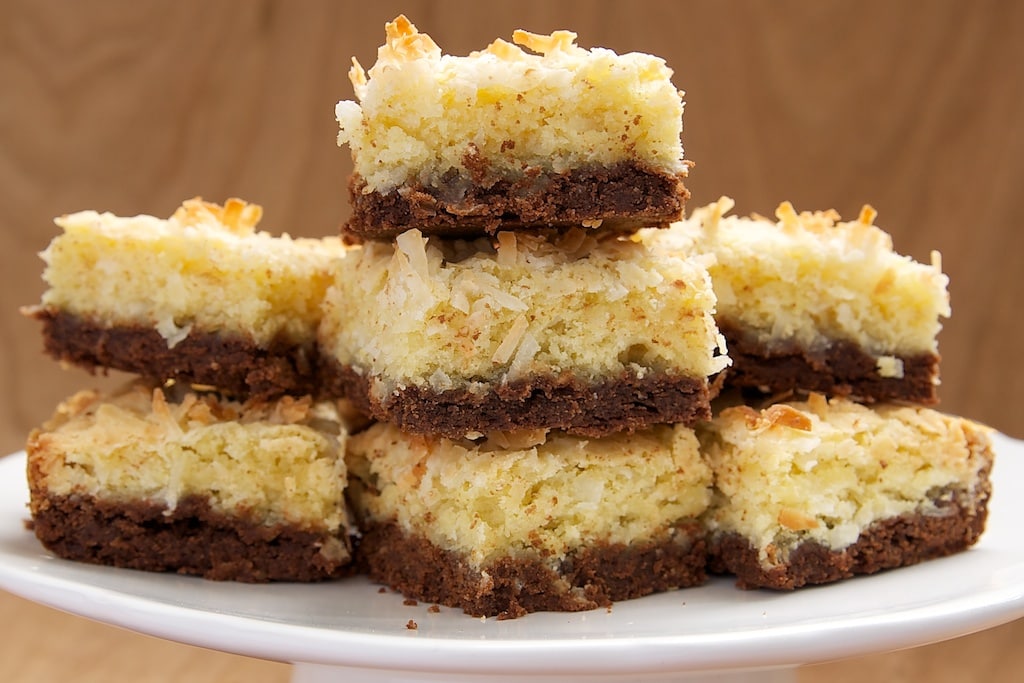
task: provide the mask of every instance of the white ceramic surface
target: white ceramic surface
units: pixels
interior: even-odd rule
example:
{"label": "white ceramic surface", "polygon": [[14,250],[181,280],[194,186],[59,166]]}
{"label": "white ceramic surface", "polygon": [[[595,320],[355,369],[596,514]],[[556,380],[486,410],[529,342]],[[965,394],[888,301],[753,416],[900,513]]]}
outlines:
{"label": "white ceramic surface", "polygon": [[446,607],[433,614],[426,604],[406,606],[402,597],[359,578],[315,585],[246,585],[77,564],[57,559],[43,549],[23,524],[27,517],[23,453],[0,459],[0,588],[69,612],[168,639],[268,659],[345,667],[353,671],[390,672],[386,680],[431,680],[474,675],[539,676],[546,677],[627,676],[634,680],[675,674],[789,666],[925,644],[992,627],[1024,616],[1024,442],[997,435],[994,489],[988,528],[978,545],[962,554],[886,573],[788,593],[737,591],[728,579],[715,579],[705,586],[615,604],[613,609],[572,614],[540,613],[509,621],[480,620]]}

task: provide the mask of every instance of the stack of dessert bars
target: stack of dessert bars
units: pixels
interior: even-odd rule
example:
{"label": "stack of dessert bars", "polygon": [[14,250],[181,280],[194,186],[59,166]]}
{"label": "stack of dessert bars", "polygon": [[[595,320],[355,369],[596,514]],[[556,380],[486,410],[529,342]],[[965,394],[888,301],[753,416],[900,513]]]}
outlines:
{"label": "stack of dessert bars", "polygon": [[246,581],[323,579],[347,574],[352,553],[344,491],[347,475],[344,463],[346,424],[336,402],[315,400],[314,350],[322,297],[332,273],[331,263],[344,252],[339,238],[295,239],[255,231],[262,209],[234,199],[221,206],[191,199],[166,220],[145,216],[125,218],[86,210],[57,219],[63,230],[43,253],[47,289],[40,304],[25,311],[42,322],[47,353],[66,364],[124,371],[137,375],[115,392],[81,391],[63,403],[51,420],[30,434],[26,450],[34,532],[46,547],[64,558],[153,571],[167,571]]}
{"label": "stack of dessert bars", "polygon": [[467,57],[444,56],[431,39],[401,18],[387,26],[387,40],[368,74],[356,61],[350,74],[359,101],[338,103],[339,140],[353,152],[351,241],[364,244],[349,256],[328,294],[320,339],[329,385],[379,422],[349,442],[350,503],[363,537],[356,555],[363,571],[411,597],[458,606],[473,614],[515,616],[534,610],[572,610],[702,582],[706,569],[734,574],[741,586],[785,589],[879,571],[962,550],[976,541],[985,524],[992,454],[985,428],[926,408],[937,400],[939,318],[949,315],[946,282],[936,255],[929,265],[896,254],[869,206],[851,223],[831,212],[799,214],[785,202],[774,220],[730,217],[727,197],[681,221],[687,163],[679,146],[682,103],[663,62],[651,56],[581,49],[568,31],[541,36],[520,32]]}
{"label": "stack of dessert bars", "polygon": [[874,225],[875,211],[865,206],[856,221],[843,222],[834,211],[797,213],[788,202],[777,207],[776,220],[728,216],[732,201],[724,197],[664,233],[664,238],[683,251],[706,255],[717,299],[716,320],[727,341],[731,362],[713,420],[698,427],[703,453],[714,472],[715,496],[705,520],[709,543],[709,569],[736,575],[739,586],[790,589],[911,564],[963,550],[976,542],[985,526],[993,455],[987,429],[973,422],[936,412],[939,360],[936,340],[942,318],[950,314],[946,280],[937,252],[928,265],[894,253],[890,236]]}
{"label": "stack of dessert bars", "polygon": [[330,387],[379,422],[349,440],[350,501],[361,535],[357,557],[370,576],[416,599],[454,605],[476,615],[516,616],[536,610],[578,610],[704,581],[706,551],[700,519],[710,500],[711,469],[702,461],[692,425],[710,416],[710,378],[725,366],[713,317],[714,296],[705,266],[641,238],[638,226],[666,226],[682,217],[687,166],[680,143],[682,100],[664,63],[653,56],[581,49],[568,31],[542,36],[521,32],[468,57],[449,57],[403,18],[397,19],[368,74],[356,63],[350,75],[360,101],[337,105],[342,140],[353,149],[352,215],[345,236],[363,245],[349,254],[328,291],[320,337],[322,371]]}
{"label": "stack of dessert bars", "polygon": [[854,222],[830,212],[799,213],[783,202],[774,219],[731,216],[728,197],[683,217],[688,169],[680,141],[683,103],[665,63],[652,55],[580,48],[571,32],[513,34],[463,58],[448,55],[403,17],[398,17],[368,72],[354,61],[350,75],[358,100],[338,103],[339,142],[352,150],[351,216],[339,239],[297,240],[254,231],[260,209],[233,199],[222,207],[193,199],[168,220],[82,212],[58,220],[64,231],[44,253],[48,290],[29,314],[43,321],[46,350],[66,364],[132,371],[141,377],[118,393],[78,393],[28,439],[28,469],[35,531],[46,547],[69,559],[246,581],[328,579],[359,571],[413,599],[460,608],[471,615],[510,618],[541,610],[574,611],[704,582],[709,572],[732,574],[740,587],[790,589],[900,566],[966,549],[984,531],[993,451],[986,427],[935,411],[940,319],[949,315],[947,281],[936,254],[928,265],[897,254],[868,206]]}

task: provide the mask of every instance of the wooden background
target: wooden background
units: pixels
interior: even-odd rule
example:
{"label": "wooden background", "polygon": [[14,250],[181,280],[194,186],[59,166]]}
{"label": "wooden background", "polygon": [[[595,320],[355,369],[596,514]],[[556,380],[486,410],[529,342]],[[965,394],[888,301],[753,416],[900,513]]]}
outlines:
{"label": "wooden background", "polygon": [[[0,454],[18,451],[31,427],[47,417],[60,399],[80,388],[115,381],[59,368],[41,356],[38,326],[18,316],[18,307],[36,302],[42,290],[38,253],[55,233],[52,217],[84,208],[168,216],[183,199],[197,195],[219,201],[235,195],[265,206],[264,228],[300,235],[331,234],[348,213],[343,189],[349,154],[335,146],[334,102],[353,97],[346,75],[350,56],[371,65],[386,21],[403,11],[449,53],[464,54],[520,27],[539,32],[571,27],[584,45],[658,53],[674,68],[676,85],[687,91],[684,142],[692,171],[693,206],[731,194],[739,211],[771,214],[780,200],[789,199],[800,209],[835,208],[851,219],[865,202],[879,209],[879,224],[893,234],[897,250],[923,260],[938,248],[950,279],[954,314],[941,334],[943,409],[979,419],[1017,437],[1024,436],[1020,396],[1024,389],[1024,366],[1019,351],[1024,325],[1018,311],[1024,278],[1024,3],[887,0],[792,2],[389,2],[9,2],[0,2]],[[284,681],[288,667],[175,645],[85,622],[0,593],[0,680]],[[807,668],[802,680],[1011,681],[1024,669],[1020,621],[987,632],[920,649]]]}

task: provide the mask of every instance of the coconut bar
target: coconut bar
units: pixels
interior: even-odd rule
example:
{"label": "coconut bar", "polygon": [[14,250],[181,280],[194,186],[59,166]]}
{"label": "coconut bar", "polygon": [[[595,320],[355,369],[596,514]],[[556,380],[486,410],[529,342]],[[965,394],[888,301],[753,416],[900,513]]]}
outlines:
{"label": "coconut bar", "polygon": [[857,220],[844,223],[834,211],[797,213],[787,201],[776,210],[777,222],[760,217],[728,216],[733,201],[726,198],[694,212],[693,217],[659,233],[684,251],[706,253],[715,259],[709,268],[718,302],[715,318],[727,342],[732,362],[725,385],[754,388],[773,396],[793,391],[847,396],[862,401],[903,400],[927,404],[936,403],[940,360],[937,343],[942,318],[950,316],[947,276],[942,273],[939,254],[933,251],[931,263],[924,264],[894,252],[891,237],[873,223],[876,211],[865,206]]}
{"label": "coconut bar", "polygon": [[460,608],[470,615],[512,618],[534,611],[581,611],[665,590],[701,584],[705,578],[706,547],[699,519],[710,499],[711,472],[701,458],[695,433],[684,427],[660,426],[630,435],[618,434],[600,439],[585,439],[551,431],[493,433],[474,441],[408,435],[390,424],[379,423],[349,440],[347,463],[351,475],[350,500],[362,534],[355,560],[373,578],[412,598]]}
{"label": "coconut bar", "polygon": [[734,574],[740,587],[751,588],[792,589],[908,565],[962,551],[974,544],[984,530],[991,487],[989,476],[994,457],[988,429],[966,419],[945,415],[926,407],[885,404],[870,406],[812,393],[806,402],[777,403],[759,410],[745,405],[727,408],[699,430],[702,446],[715,475],[715,497],[707,517],[713,569]]}
{"label": "coconut bar", "polygon": [[35,534],[46,548],[65,559],[137,569],[199,575],[210,579],[261,582],[274,580],[311,581],[332,578],[349,573],[351,549],[344,495],[347,474],[344,462],[345,427],[335,405],[288,397],[271,402],[235,402],[214,395],[137,382],[110,395],[84,390],[62,404],[52,419],[31,434],[27,447],[30,506]]}
{"label": "coconut bar", "polygon": [[728,364],[713,318],[714,298],[704,263],[654,248],[636,239],[575,229],[565,233],[538,234],[499,233],[496,239],[452,240],[426,237],[415,230],[401,234],[394,243],[366,242],[337,264],[335,281],[327,292],[319,340],[325,386],[332,395],[347,396],[369,416],[394,422],[407,431],[455,438],[492,431],[551,428],[593,436],[638,429],[657,423],[692,423],[710,416],[711,378]]}
{"label": "coconut bar", "polygon": [[368,73],[354,60],[350,75],[357,100],[338,102],[339,144],[348,144],[355,167],[349,185],[353,213],[345,231],[356,238],[389,239],[412,227],[431,234],[466,235],[532,226],[598,226],[621,229],[666,224],[681,217],[688,193],[683,184],[689,166],[681,145],[683,102],[664,60],[642,53],[619,55],[607,49],[578,47],[575,34],[564,30],[545,36],[516,30],[511,43],[500,39],[468,56],[449,56],[402,15],[387,25],[387,38]]}
{"label": "coconut bar", "polygon": [[297,239],[254,231],[263,211],[259,206],[232,199],[222,206],[195,199],[187,201],[168,220],[147,216],[121,217],[87,210],[56,219],[63,231],[41,255],[46,263],[44,278],[48,285],[40,305],[25,310],[27,314],[43,321],[45,351],[60,361],[90,369],[111,368],[154,378],[211,386],[234,395],[272,398],[286,393],[305,394],[316,390],[315,345],[322,296],[331,277],[330,263],[345,253],[339,238]]}

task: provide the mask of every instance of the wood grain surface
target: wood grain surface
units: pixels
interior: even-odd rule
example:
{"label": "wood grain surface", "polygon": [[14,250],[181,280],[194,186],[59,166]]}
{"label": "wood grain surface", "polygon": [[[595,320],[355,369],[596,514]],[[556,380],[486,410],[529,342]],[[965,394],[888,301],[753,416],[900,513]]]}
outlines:
{"label": "wood grain surface", "polygon": [[[333,234],[347,214],[344,181],[350,167],[347,150],[336,148],[333,104],[353,96],[346,74],[351,55],[371,65],[386,21],[403,11],[447,51],[462,55],[520,27],[539,32],[571,27],[582,45],[658,53],[675,71],[675,83],[688,93],[683,144],[696,166],[691,175],[694,206],[730,194],[741,212],[769,214],[787,198],[800,209],[834,208],[853,218],[863,203],[873,204],[899,251],[923,260],[936,248],[950,277],[953,313],[939,340],[943,359],[942,409],[989,423],[1012,436],[1024,437],[1022,413],[1024,318],[1017,312],[1024,290],[1024,3],[932,1],[704,2],[343,2],[170,1],[81,3],[0,1],[0,388],[0,454],[18,451],[30,429],[48,416],[59,400],[78,389],[121,381],[59,368],[41,355],[38,327],[17,312],[42,294],[40,251],[56,233],[52,217],[84,208],[168,216],[184,198],[200,195],[213,201],[238,196],[265,206],[264,228],[299,235]],[[70,617],[0,592],[0,680],[284,681],[289,667],[164,642]],[[1024,622],[929,647],[806,668],[803,681],[1017,681],[1024,670]]]}

